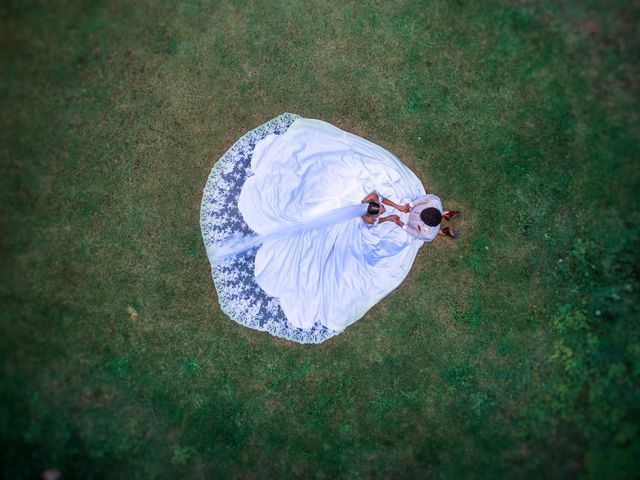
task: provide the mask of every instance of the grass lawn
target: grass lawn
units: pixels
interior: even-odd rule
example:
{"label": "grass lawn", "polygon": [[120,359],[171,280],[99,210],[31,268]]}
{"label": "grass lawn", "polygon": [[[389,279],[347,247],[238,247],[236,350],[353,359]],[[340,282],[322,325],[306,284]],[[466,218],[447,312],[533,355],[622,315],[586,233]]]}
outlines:
{"label": "grass lawn", "polygon": [[[640,8],[636,2],[610,1],[518,2],[430,1],[110,1],[2,2],[0,9],[0,266],[0,460],[4,479],[38,478],[45,469],[58,468],[65,478],[634,478],[640,469],[639,158]],[[380,144],[399,156],[449,208],[463,210],[456,243],[441,238],[423,247],[406,282],[342,334],[320,345],[299,345],[236,325],[220,311],[198,225],[202,189],[212,165],[241,134],[284,112],[321,119]]]}

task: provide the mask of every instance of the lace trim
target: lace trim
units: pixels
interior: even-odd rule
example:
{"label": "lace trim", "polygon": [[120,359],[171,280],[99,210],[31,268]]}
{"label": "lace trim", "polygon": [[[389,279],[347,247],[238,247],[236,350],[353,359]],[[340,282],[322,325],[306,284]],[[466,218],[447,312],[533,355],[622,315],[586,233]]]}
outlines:
{"label": "lace trim", "polygon": [[[244,220],[238,208],[238,200],[244,182],[255,173],[251,169],[251,160],[256,144],[270,134],[280,135],[285,133],[291,125],[300,116],[285,112],[244,135],[216,162],[211,171],[204,189],[200,213],[200,224],[205,247],[209,247],[233,235],[248,235],[254,233]],[[320,343],[340,333],[317,323],[309,329],[302,329],[294,327],[288,322],[278,299],[267,295],[260,287],[255,280],[254,274],[256,247],[240,255],[227,260],[218,265],[212,264],[212,275],[222,311],[239,324],[299,343]]]}

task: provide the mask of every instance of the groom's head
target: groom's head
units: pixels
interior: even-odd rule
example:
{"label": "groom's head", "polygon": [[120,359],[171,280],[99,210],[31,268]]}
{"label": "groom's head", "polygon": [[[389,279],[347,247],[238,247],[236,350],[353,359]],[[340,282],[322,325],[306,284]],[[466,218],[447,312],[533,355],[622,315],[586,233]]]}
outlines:
{"label": "groom's head", "polygon": [[421,219],[426,225],[434,227],[440,225],[442,218],[441,212],[437,208],[431,207],[425,209],[421,211],[420,216]]}

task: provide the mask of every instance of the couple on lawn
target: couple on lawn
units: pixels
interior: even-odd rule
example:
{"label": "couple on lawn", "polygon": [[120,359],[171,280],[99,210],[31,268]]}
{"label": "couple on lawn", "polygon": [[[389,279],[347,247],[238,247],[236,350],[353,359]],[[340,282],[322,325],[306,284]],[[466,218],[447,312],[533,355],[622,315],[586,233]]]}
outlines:
{"label": "couple on lawn", "polygon": [[[455,238],[453,231],[448,227],[441,227],[442,219],[449,221],[459,215],[460,211],[443,211],[440,198],[433,194],[423,195],[404,205],[399,205],[389,199],[384,197],[377,192],[372,192],[361,201],[369,204],[366,214],[361,217],[366,224],[373,226],[386,222],[391,222],[400,227],[413,237],[426,242],[432,241],[438,235]],[[381,217],[386,212],[385,204],[398,212],[385,217]],[[402,214],[408,214],[401,219]]]}
{"label": "couple on lawn", "polygon": [[[449,227],[441,228],[441,223],[457,216],[458,211],[444,211],[437,195],[427,194],[419,178],[394,155],[381,146],[322,121],[284,114],[243,135],[214,166],[205,187],[201,209],[201,228],[222,310],[240,324],[300,343],[320,343],[337,334],[362,317],[369,309],[401,284],[408,274],[421,246],[439,235],[455,237]],[[259,246],[218,264],[214,260],[218,246],[235,235],[266,235],[281,228],[306,222],[339,208],[361,203],[368,203],[366,211],[339,223],[266,240]]]}

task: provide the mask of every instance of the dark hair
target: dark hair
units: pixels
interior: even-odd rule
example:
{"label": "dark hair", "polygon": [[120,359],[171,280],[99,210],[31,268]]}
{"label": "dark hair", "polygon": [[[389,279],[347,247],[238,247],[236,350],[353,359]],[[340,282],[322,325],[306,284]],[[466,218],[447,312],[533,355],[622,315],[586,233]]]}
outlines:
{"label": "dark hair", "polygon": [[429,207],[421,211],[420,216],[421,219],[426,225],[434,227],[440,224],[442,219],[442,214],[438,209],[433,207]]}
{"label": "dark hair", "polygon": [[380,210],[380,206],[378,203],[374,202],[369,202],[369,205],[367,209],[367,214],[371,216],[379,214]]}

